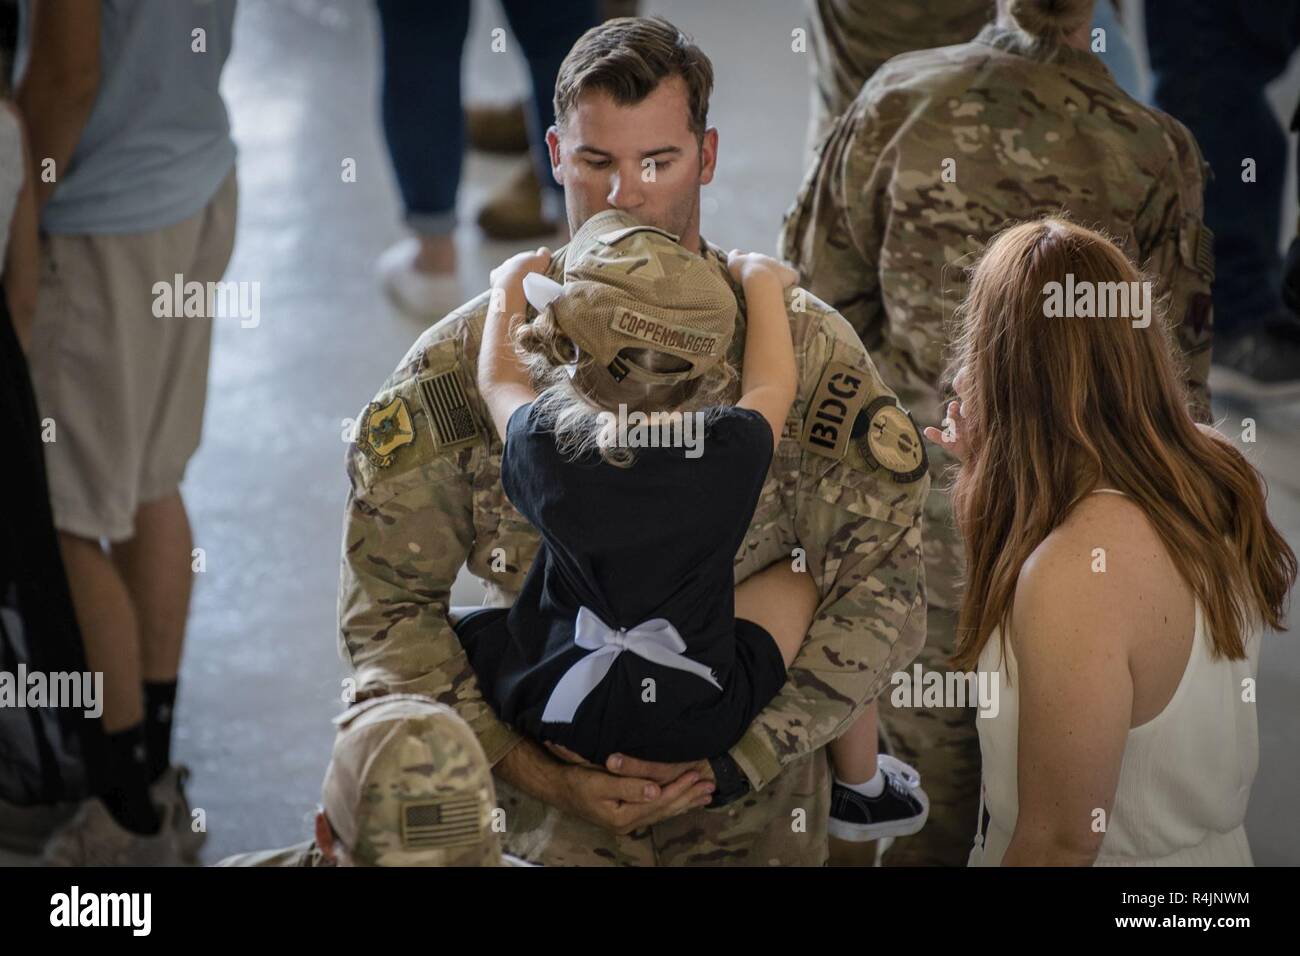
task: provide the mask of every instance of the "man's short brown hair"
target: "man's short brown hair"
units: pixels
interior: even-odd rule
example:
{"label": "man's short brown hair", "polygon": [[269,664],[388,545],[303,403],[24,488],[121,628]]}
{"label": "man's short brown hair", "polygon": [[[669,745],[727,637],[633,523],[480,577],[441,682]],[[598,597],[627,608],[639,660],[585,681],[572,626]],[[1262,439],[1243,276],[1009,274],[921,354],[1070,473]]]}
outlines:
{"label": "man's short brown hair", "polygon": [[632,105],[643,101],[666,77],[681,76],[687,88],[690,128],[697,138],[702,137],[707,127],[708,104],[713,84],[713,72],[710,60],[691,39],[662,17],[629,17],[612,19],[590,29],[577,41],[560,66],[555,87],[554,104],[557,125],[562,125],[582,95],[595,89],[608,93],[619,105]]}

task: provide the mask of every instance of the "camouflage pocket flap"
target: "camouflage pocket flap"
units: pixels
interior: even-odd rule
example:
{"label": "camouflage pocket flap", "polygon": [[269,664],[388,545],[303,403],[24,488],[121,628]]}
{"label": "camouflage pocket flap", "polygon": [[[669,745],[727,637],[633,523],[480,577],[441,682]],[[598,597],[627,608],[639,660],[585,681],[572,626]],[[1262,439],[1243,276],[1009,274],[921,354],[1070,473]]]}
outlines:
{"label": "camouflage pocket flap", "polygon": [[900,527],[909,527],[914,524],[923,507],[929,484],[929,477],[907,484],[896,484],[842,465],[814,481],[806,492],[851,514],[879,520]]}

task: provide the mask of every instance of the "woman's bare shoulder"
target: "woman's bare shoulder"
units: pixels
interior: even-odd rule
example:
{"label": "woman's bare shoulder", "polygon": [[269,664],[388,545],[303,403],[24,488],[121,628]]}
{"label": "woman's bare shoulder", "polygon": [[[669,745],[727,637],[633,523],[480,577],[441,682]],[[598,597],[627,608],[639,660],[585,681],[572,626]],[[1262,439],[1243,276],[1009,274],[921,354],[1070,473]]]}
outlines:
{"label": "woman's bare shoulder", "polygon": [[1161,539],[1139,504],[1124,496],[1107,494],[1086,495],[1063,522],[1042,541],[1022,566],[1017,583],[1013,617],[1023,623],[1033,622],[1035,630],[1068,630],[1076,639],[1108,641],[1136,630],[1140,617],[1133,609],[1150,601],[1153,595],[1164,592],[1173,582],[1166,579],[1174,572]]}

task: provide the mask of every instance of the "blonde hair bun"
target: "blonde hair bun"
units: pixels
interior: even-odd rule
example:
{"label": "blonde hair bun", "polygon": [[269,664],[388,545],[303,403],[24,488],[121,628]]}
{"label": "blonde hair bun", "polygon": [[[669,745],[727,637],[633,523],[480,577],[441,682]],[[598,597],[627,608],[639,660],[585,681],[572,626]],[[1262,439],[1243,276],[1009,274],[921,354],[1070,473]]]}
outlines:
{"label": "blonde hair bun", "polygon": [[1046,36],[1071,32],[1090,20],[1096,0],[1008,0],[1007,9],[1008,13],[1020,28],[1027,33],[1037,36]]}

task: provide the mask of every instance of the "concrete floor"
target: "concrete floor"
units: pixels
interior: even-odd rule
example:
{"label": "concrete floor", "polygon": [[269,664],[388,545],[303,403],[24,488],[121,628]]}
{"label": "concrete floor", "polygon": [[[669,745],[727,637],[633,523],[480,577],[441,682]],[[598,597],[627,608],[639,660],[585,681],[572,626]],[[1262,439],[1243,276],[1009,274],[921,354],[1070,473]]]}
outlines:
{"label": "concrete floor", "polygon": [[[363,0],[241,0],[225,87],[240,151],[240,221],[235,256],[225,278],[261,283],[261,322],[255,329],[218,321],[203,445],[191,465],[184,489],[207,566],[196,585],[177,713],[176,758],[192,767],[191,799],[207,813],[210,836],[204,859],[304,839],[328,755],[345,671],[337,656],[335,606],[342,510],[346,492],[344,420],[356,415],[421,330],[419,325],[395,313],[380,295],[370,270],[377,254],[402,235],[400,210],[377,116],[378,46],[371,5]],[[790,0],[647,0],[643,12],[664,14],[693,35],[714,60],[717,82],[711,118],[721,131],[719,177],[703,194],[704,234],[715,243],[772,251],[780,219],[800,179],[808,81],[806,59],[789,51],[789,32],[802,22],[802,5]],[[1266,642],[1259,686],[1262,755],[1248,823],[1258,863],[1300,864],[1300,836],[1293,813],[1300,798],[1300,640],[1284,635]],[[1255,417],[1260,436],[1247,451],[1270,479],[1272,517],[1300,550],[1300,406],[1257,408],[1219,405],[1229,435],[1243,416]],[[488,269],[522,246],[484,242],[473,225],[473,213],[514,164],[470,154],[460,195],[462,279],[474,292],[485,286]],[[505,22],[497,6],[476,1],[465,67],[467,96],[475,100],[508,100],[527,88],[516,54],[492,55],[489,31]],[[1294,103],[1300,83],[1295,70],[1279,85],[1278,104]],[[477,603],[476,584],[462,578],[453,593],[457,603]],[[342,183],[339,170],[345,157],[356,160],[357,182]],[[786,117],[787,134],[773,136],[773,117]],[[743,11],[744,43],[732,17]]]}

